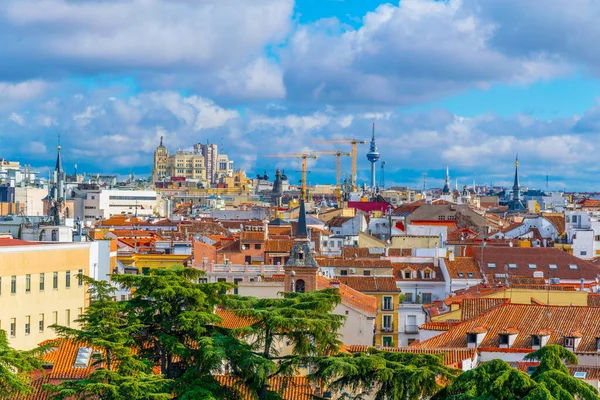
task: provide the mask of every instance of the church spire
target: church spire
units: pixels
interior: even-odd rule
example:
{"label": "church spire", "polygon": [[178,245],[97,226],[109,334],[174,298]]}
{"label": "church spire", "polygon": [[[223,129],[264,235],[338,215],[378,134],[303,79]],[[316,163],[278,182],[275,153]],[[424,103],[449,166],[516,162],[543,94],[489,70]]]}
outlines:
{"label": "church spire", "polygon": [[517,153],[515,164],[515,171],[513,188],[513,192],[518,192],[519,190],[519,184],[518,167],[519,163],[518,159],[518,155]]}
{"label": "church spire", "polygon": [[299,215],[297,228],[296,231],[296,238],[306,238],[308,237],[306,221],[306,216],[305,205],[304,200],[301,200],[300,205]]}
{"label": "church spire", "polygon": [[445,183],[442,192],[444,194],[449,194],[451,190],[450,189],[450,180],[449,169],[447,165],[446,170]]}

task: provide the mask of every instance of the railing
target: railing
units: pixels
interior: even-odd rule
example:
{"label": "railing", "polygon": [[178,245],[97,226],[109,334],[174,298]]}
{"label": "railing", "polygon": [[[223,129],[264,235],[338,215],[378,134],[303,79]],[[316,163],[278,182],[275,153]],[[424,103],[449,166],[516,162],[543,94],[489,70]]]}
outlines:
{"label": "railing", "polygon": [[414,333],[418,333],[419,331],[418,326],[416,325],[405,325],[405,333],[409,333],[413,334]]}
{"label": "railing", "polygon": [[386,305],[387,304],[382,304],[381,309],[383,311],[394,311],[394,308],[392,304]]}
{"label": "railing", "polygon": [[260,265],[238,264],[213,264],[209,263],[204,265],[200,264],[196,264],[196,268],[203,269],[207,272],[236,273],[256,273],[260,274],[269,273],[284,273],[283,265]]}
{"label": "railing", "polygon": [[381,329],[382,332],[393,332],[394,330],[393,325],[389,326],[382,326]]}

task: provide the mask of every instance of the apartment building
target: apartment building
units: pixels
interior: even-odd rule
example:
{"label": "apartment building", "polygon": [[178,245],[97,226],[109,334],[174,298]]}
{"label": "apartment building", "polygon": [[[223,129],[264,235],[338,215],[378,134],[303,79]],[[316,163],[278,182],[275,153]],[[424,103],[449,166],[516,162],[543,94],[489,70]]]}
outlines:
{"label": "apartment building", "polygon": [[93,242],[65,243],[50,243],[30,242],[14,239],[0,239],[0,329],[6,331],[11,346],[17,349],[24,350],[34,348],[42,341],[56,337],[55,331],[49,327],[53,324],[76,326],[75,321],[88,305],[88,298],[83,281],[78,278],[78,274],[95,275],[98,268],[98,246]]}

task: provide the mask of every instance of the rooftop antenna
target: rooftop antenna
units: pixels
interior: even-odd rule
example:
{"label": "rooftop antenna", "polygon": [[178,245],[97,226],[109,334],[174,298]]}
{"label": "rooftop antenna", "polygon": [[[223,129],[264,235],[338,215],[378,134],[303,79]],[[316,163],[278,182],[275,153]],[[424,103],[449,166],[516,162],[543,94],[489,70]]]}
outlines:
{"label": "rooftop antenna", "polygon": [[383,189],[385,185],[385,178],[384,173],[385,161],[381,161],[381,172],[380,183],[380,187]]}
{"label": "rooftop antenna", "polygon": [[426,178],[427,174],[425,171],[423,174],[423,192],[427,191],[426,190]]}

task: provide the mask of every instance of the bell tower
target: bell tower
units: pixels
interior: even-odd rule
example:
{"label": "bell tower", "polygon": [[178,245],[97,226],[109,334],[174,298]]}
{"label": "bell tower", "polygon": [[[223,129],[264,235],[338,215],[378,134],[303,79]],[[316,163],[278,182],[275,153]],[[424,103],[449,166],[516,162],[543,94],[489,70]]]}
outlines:
{"label": "bell tower", "polygon": [[317,289],[317,278],[319,267],[313,256],[308,235],[306,223],[305,201],[301,199],[298,222],[294,243],[289,259],[284,266],[285,276],[285,292],[305,292],[312,291]]}
{"label": "bell tower", "polygon": [[160,145],[156,149],[154,153],[154,164],[152,174],[152,181],[155,182],[165,178],[166,177],[168,158],[168,152],[167,148],[163,144],[163,138],[161,135],[160,141]]}

